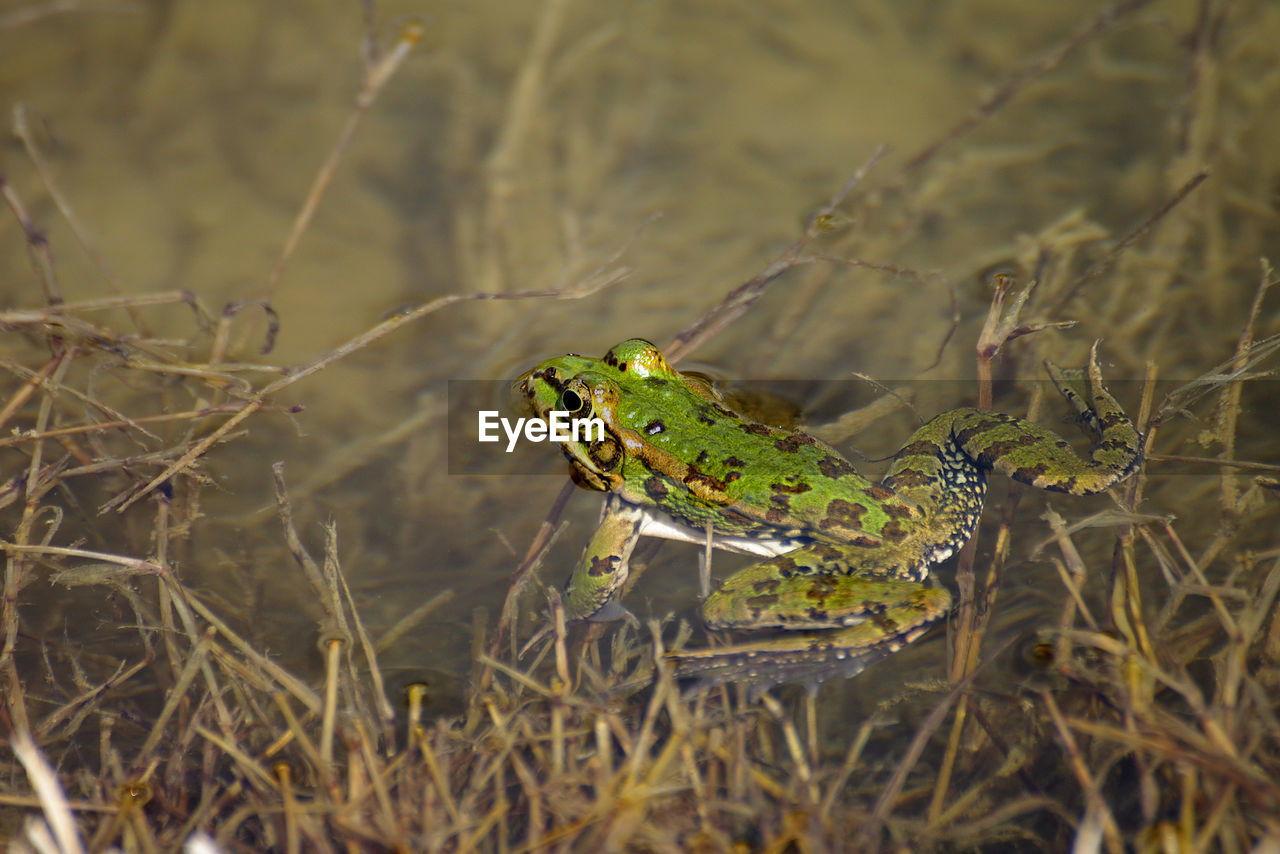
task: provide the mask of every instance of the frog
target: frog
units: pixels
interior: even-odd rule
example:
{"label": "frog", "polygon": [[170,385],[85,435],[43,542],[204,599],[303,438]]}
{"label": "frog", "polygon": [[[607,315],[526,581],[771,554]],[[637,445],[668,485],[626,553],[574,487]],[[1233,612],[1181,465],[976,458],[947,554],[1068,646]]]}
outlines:
{"label": "frog", "polygon": [[536,418],[598,419],[603,429],[559,443],[577,485],[606,494],[600,522],[563,590],[562,603],[568,620],[612,620],[628,615],[617,600],[628,579],[630,557],[641,535],[687,541],[762,558],[725,578],[700,604],[706,627],[749,636],[726,645],[664,653],[677,677],[690,677],[708,685],[739,680],[757,685],[799,681],[816,684],[832,676],[851,676],[916,640],[951,610],[950,592],[930,579],[931,569],[954,555],[970,538],[979,522],[991,471],[1039,489],[1079,495],[1101,492],[1135,474],[1143,462],[1143,436],[1103,384],[1095,342],[1086,369],[1067,371],[1046,360],[1045,370],[1094,441],[1089,457],[1082,457],[1060,436],[1037,423],[999,412],[968,407],[947,410],[917,428],[877,483],[864,476],[835,448],[802,430],[769,425],[729,406],[708,381],[676,370],[651,341],[633,337],[598,358],[569,354],[544,361],[520,376],[512,386]]}

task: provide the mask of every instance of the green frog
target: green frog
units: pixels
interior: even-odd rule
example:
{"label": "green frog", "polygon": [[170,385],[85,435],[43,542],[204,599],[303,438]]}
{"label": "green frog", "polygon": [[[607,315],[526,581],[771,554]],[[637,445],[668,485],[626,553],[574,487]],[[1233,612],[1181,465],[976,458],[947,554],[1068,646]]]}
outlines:
{"label": "green frog", "polygon": [[972,535],[984,503],[988,471],[997,471],[1033,487],[1075,494],[1097,493],[1136,472],[1142,460],[1142,436],[1102,383],[1095,347],[1086,371],[1067,372],[1046,361],[1047,372],[1096,441],[1090,457],[1083,460],[1056,434],[1018,417],[967,407],[944,412],[920,427],[898,453],[880,483],[871,482],[833,448],[809,434],[760,423],[729,407],[707,381],[675,370],[652,342],[631,338],[597,359],[570,354],[543,362],[520,377],[515,386],[539,419],[550,420],[553,412],[600,420],[604,429],[560,444],[578,485],[607,493],[601,522],[567,584],[563,599],[569,619],[614,619],[625,614],[616,599],[628,576],[628,561],[639,535],[679,539],[761,556],[762,560],[728,577],[701,605],[702,618],[713,629],[783,630],[732,645],[667,653],[677,674],[715,683],[734,680],[763,684],[851,675],[916,639],[951,607],[948,591],[928,583],[929,568],[956,553]]}

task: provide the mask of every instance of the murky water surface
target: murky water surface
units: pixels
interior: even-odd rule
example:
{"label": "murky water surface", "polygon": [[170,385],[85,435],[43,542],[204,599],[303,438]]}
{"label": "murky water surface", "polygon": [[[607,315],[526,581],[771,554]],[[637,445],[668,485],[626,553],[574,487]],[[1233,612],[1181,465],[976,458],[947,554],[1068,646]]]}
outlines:
{"label": "murky water surface", "polygon": [[[312,181],[351,117],[361,84],[363,24],[354,2],[99,3],[56,15],[17,17],[36,2],[0,8],[0,96],[7,114],[21,103],[28,137],[101,261],[82,249],[21,142],[6,141],[0,169],[50,242],[66,301],[187,289],[215,316],[229,303],[269,298],[281,324],[273,352],[259,355],[263,313],[248,306],[236,317],[232,359],[294,367],[335,348],[395,311],[442,295],[571,286],[610,266],[629,270],[618,284],[584,299],[465,303],[445,308],[290,388],[280,398],[304,412],[257,414],[242,435],[208,454],[199,513],[174,557],[185,579],[217,600],[258,643],[302,671],[317,668],[315,616],[274,520],[270,464],[283,459],[301,532],[318,552],[325,520],[336,524],[343,567],[375,635],[444,589],[456,597],[385,653],[393,678],[426,670],[458,680],[468,671],[474,610],[497,613],[511,575],[562,484],[561,477],[450,474],[445,422],[449,379],[507,380],[543,358],[572,350],[593,355],[632,335],[664,343],[785,250],[806,222],[882,145],[889,147],[812,252],[910,269],[898,275],[821,259],[789,271],[750,311],[689,359],[731,378],[796,379],[797,407],[831,419],[852,405],[831,398],[829,381],[860,372],[886,383],[916,380],[920,416],[975,399],[973,350],[996,270],[1068,280],[1161,205],[1205,162],[1216,168],[1212,180],[1064,307],[1033,302],[1027,315],[1076,323],[1012,342],[999,369],[1002,378],[1036,380],[1039,357],[1077,363],[1098,337],[1124,401],[1134,408],[1148,360],[1166,377],[1192,378],[1230,356],[1258,279],[1258,256],[1277,257],[1274,183],[1280,173],[1273,46],[1280,40],[1280,15],[1270,3],[1241,3],[1230,31],[1239,57],[1188,103],[1186,32],[1194,22],[1195,3],[1154,3],[1013,92],[1009,102],[915,169],[907,165],[1011,79],[1068,42],[1103,7],[1095,4],[543,2],[380,3],[374,48],[385,52],[415,16],[425,35],[361,120],[308,228],[273,289],[270,276]],[[998,622],[1005,637],[1033,628],[1064,596],[1054,570],[1026,553],[1045,534],[1029,495]],[[155,505],[98,516],[113,486],[85,479],[82,493],[67,494],[66,531],[96,547],[146,556]],[[33,632],[59,638],[72,624],[108,645],[130,613],[120,602],[39,585],[26,612]],[[629,604],[641,616],[691,608],[696,590],[693,548],[666,546]],[[5,306],[38,307],[43,299],[13,216],[0,216],[0,298]],[[599,499],[582,491],[568,505],[569,526],[540,569],[546,583],[561,584],[592,527]],[[149,335],[183,342],[192,363],[206,359],[213,339],[185,306],[138,308]],[[1153,466],[1149,511],[1187,516],[1219,487],[1214,475],[1165,477]],[[850,453],[882,458],[911,432],[914,417],[904,411],[851,440]],[[1275,460],[1276,446],[1245,412],[1239,456]],[[909,654],[915,673],[941,675],[942,636]],[[1081,541],[1098,567],[1109,567],[1109,535]],[[1028,385],[1009,385],[997,406],[1025,412]],[[104,394],[129,399],[129,377],[104,373]],[[1078,517],[1109,505],[1102,498],[1054,504]],[[121,311],[100,315],[103,325],[131,331],[134,321]],[[20,453],[1,448],[5,478],[25,465]],[[30,358],[29,343],[6,334],[10,358]],[[865,694],[902,674],[860,677]],[[1198,427],[1172,427],[1167,452]],[[1273,300],[1258,334],[1277,332]],[[527,632],[542,599],[525,600]],[[173,408],[198,405],[175,392]]]}

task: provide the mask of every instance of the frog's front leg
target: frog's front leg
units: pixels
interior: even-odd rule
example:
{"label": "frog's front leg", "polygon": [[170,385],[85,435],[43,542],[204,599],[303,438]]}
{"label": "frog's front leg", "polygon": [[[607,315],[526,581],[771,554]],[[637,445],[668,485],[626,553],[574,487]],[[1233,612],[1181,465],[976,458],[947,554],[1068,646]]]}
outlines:
{"label": "frog's front leg", "polygon": [[629,560],[646,517],[644,509],[622,501],[611,493],[606,495],[599,525],[567,583],[564,595],[565,615],[568,620],[590,619],[604,621],[622,618],[626,612],[614,599],[629,576]]}

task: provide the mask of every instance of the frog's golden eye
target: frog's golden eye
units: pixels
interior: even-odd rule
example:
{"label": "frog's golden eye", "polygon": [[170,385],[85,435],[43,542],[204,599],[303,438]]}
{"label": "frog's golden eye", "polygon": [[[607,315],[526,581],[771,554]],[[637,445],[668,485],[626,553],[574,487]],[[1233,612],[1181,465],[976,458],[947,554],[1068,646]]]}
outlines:
{"label": "frog's golden eye", "polygon": [[574,381],[561,394],[559,410],[567,412],[571,416],[580,416],[589,414],[591,405],[589,391],[581,381]]}

